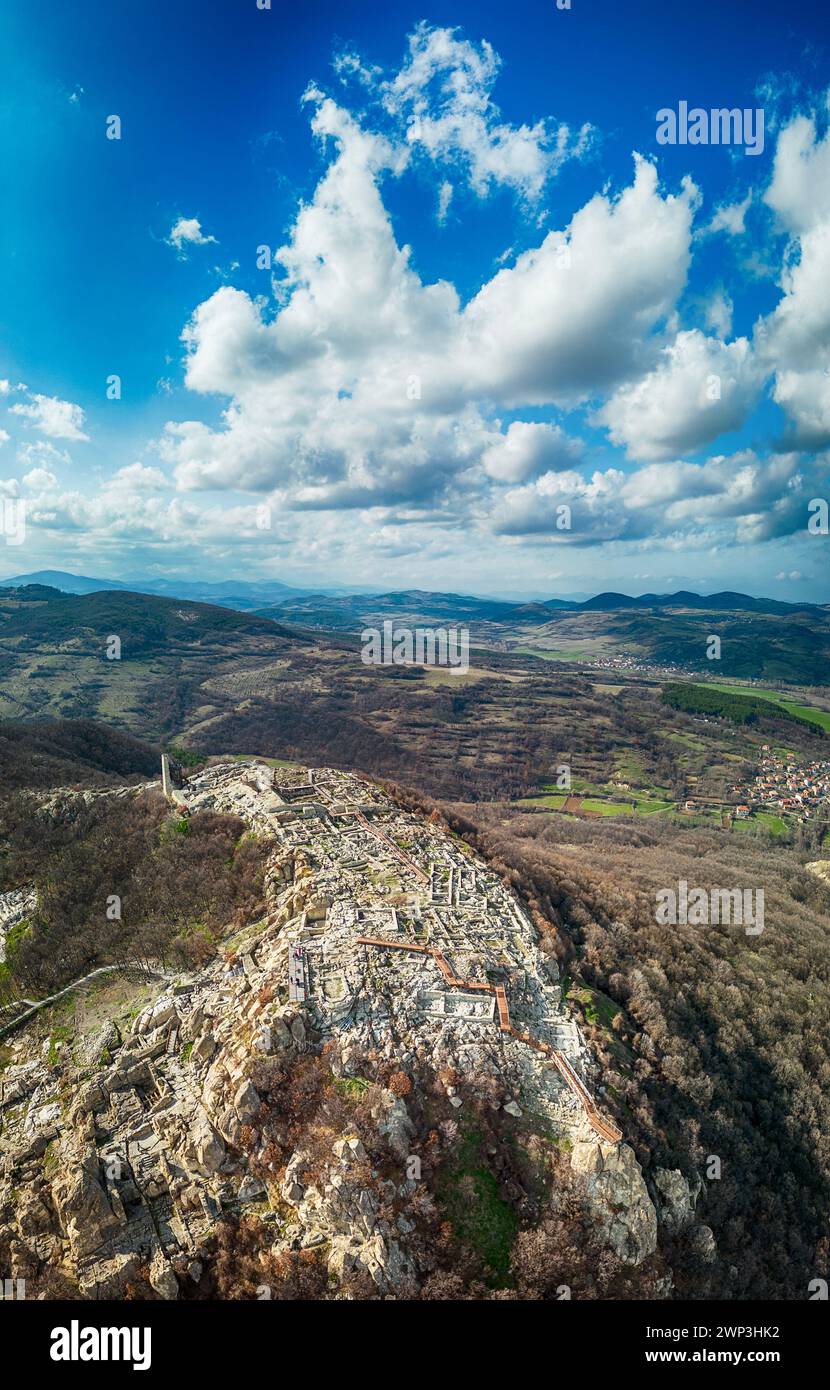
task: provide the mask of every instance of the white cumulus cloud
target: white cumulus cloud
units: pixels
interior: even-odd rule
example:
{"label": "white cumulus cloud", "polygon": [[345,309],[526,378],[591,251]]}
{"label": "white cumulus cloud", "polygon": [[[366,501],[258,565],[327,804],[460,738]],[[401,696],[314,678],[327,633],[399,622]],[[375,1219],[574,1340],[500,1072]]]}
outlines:
{"label": "white cumulus cloud", "polygon": [[19,403],[10,407],[10,413],[25,419],[33,428],[50,437],[78,441],[86,441],[90,438],[83,430],[85,413],[79,405],[57,398],[39,394],[32,394],[28,404]]}
{"label": "white cumulus cloud", "polygon": [[482,196],[494,185],[507,185],[528,200],[537,200],[547,181],[567,159],[584,155],[592,136],[587,123],[574,133],[566,124],[542,119],[531,125],[513,125],[503,120],[491,94],[502,62],[488,41],[476,44],[458,36],[458,30],[419,24],[410,36],[408,59],[394,77],[381,84],[385,109],[406,124],[406,139],[413,148],[426,152],[434,161],[464,164],[471,187]]}
{"label": "white cumulus cloud", "polygon": [[664,349],[656,367],[637,382],[620,388],[596,414],[596,422],[607,426],[613,443],[625,447],[629,456],[638,459],[663,459],[700,449],[744,422],[761,389],[763,377],[747,338],[739,338],[728,344],[695,330],[682,332]]}
{"label": "white cumulus cloud", "polygon": [[780,279],[782,297],[774,311],[756,325],[756,340],[759,353],[775,376],[773,396],[789,418],[792,442],[803,449],[820,448],[830,443],[830,130],[820,139],[814,118],[800,115],[782,129],[777,140],[773,177],[765,197],[791,235]]}
{"label": "white cumulus cloud", "polygon": [[510,424],[505,434],[485,450],[482,459],[484,470],[495,481],[510,483],[520,483],[545,472],[571,469],[578,465],[584,452],[584,446],[581,441],[569,438],[557,424],[516,422]]}
{"label": "white cumulus cloud", "polygon": [[172,227],[167,240],[180,253],[186,246],[191,245],[201,246],[209,244],[218,244],[215,236],[203,234],[199,219],[179,217]]}

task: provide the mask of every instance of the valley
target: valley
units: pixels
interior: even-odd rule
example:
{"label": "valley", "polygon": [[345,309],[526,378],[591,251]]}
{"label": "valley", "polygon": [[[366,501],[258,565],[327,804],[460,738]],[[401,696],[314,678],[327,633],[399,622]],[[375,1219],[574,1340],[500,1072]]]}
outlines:
{"label": "valley", "polygon": [[[663,690],[675,688],[678,674],[619,667],[611,684],[603,667],[580,660],[552,662],[508,645],[472,648],[470,672],[459,677],[439,667],[363,665],[357,634],[299,630],[229,609],[128,593],[97,593],[80,597],[27,588],[0,592],[0,662],[3,672],[0,712],[7,719],[101,719],[132,736],[184,748],[196,759],[216,753],[252,754],[359,769],[431,794],[469,800],[501,800],[545,813],[640,817],[658,815],[732,828],[737,802],[731,787],[752,775],[766,743],[781,746],[797,761],[820,756],[827,723],[826,698],[816,687],[769,688],[710,681],[677,687],[685,691],[753,697],[753,720],[739,724],[716,715],[667,708]],[[820,846],[828,816],[824,806],[814,815],[816,844]],[[107,659],[107,640],[119,635],[120,659]],[[443,613],[421,596],[426,615],[438,620]],[[755,828],[771,828],[753,815]]]}
{"label": "valley", "polygon": [[[826,941],[828,820],[826,686],[728,678],[570,650],[558,661],[491,626],[472,641],[470,671],[362,663],[358,631],[318,629],[183,599],[110,591],[71,596],[37,586],[0,592],[0,936],[0,1006],[13,1031],[0,1041],[7,1112],[1,1133],[25,1182],[22,1210],[6,1196],[7,1266],[39,1289],[163,1298],[254,1297],[261,1266],[281,1297],[431,1297],[550,1296],[560,1240],[576,1241],[586,1263],[570,1276],[591,1297],[787,1298],[815,1265],[830,1179],[824,1075],[830,988]],[[728,926],[658,928],[654,894],[678,882],[755,885],[767,895],[767,928],[756,940]],[[400,1178],[403,1144],[425,1163],[426,1190]],[[450,622],[440,601],[423,596],[404,618]],[[704,1187],[701,1173],[713,1152],[727,1164],[723,1183]],[[175,775],[169,803],[157,780],[162,749]],[[100,902],[115,894],[125,910],[102,929]],[[254,1042],[260,1025],[281,1041],[264,1055]],[[761,1210],[769,1243],[763,1251],[750,1235]],[[93,1098],[88,1112],[71,1103],[77,1082]],[[367,1189],[367,1161],[387,1186]],[[604,624],[592,611],[565,621]],[[782,1116],[789,1141],[775,1152]]]}

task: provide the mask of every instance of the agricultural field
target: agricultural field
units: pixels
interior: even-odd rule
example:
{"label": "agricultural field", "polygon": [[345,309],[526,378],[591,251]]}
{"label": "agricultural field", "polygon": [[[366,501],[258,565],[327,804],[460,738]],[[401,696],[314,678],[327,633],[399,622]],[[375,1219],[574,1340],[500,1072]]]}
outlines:
{"label": "agricultural field", "polygon": [[735,819],[732,823],[732,829],[739,832],[744,832],[754,825],[759,825],[772,834],[779,837],[788,835],[791,828],[786,819],[774,813],[760,811],[743,820]]}
{"label": "agricultural field", "polygon": [[608,817],[631,815],[647,816],[671,811],[674,805],[664,788],[634,789],[628,783],[624,790],[615,782],[600,784],[588,783],[585,778],[573,777],[571,792],[564,792],[551,786],[543,788],[539,794],[517,800],[516,805],[574,815],[587,815]]}
{"label": "agricultural field", "polygon": [[726,683],[704,682],[705,687],[732,694],[746,694],[781,706],[795,715],[816,724],[826,731],[830,731],[830,710],[823,709],[815,705],[805,703],[784,692],[768,689],[758,688],[749,683]]}

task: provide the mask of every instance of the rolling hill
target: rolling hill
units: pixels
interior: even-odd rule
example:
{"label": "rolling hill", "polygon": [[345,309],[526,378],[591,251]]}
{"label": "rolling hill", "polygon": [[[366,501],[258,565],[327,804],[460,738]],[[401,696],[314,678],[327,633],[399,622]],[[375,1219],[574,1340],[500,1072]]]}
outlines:
{"label": "rolling hill", "polygon": [[37,585],[0,591],[0,718],[102,718],[138,735],[161,739],[176,730],[202,681],[249,663],[268,665],[297,656],[315,645],[312,639],[271,621],[222,607],[121,591],[104,591],[78,596]]}
{"label": "rolling hill", "polygon": [[[586,655],[561,662],[538,659],[552,642],[608,644],[673,651],[687,659],[709,630],[708,614],[671,612],[563,613],[532,626],[501,617],[506,606],[481,600],[469,671],[463,677],[415,666],[364,666],[356,631],[297,631],[273,618],[187,601],[113,590],[75,596],[37,585],[0,591],[0,720],[95,719],[156,745],[174,742],[201,753],[258,753],[279,759],[363,770],[438,794],[472,799],[523,796],[546,779],[565,751],[584,766],[588,782],[617,765],[634,744],[640,751],[645,786],[684,789],[687,745],[674,731],[676,716],[659,703],[660,677],[629,669],[614,679],[586,670]],[[746,661],[759,666],[759,650],[822,675],[814,622],[798,614],[785,621],[774,615],[724,615],[719,622],[727,657],[744,648]],[[701,765],[723,780],[726,750],[751,758],[761,731],[741,736],[740,747],[714,727],[706,733]],[[398,616],[408,618],[406,604],[433,611],[435,620],[448,623],[456,597],[415,593],[396,597]],[[772,702],[762,712],[764,726],[811,748],[818,734],[783,719]],[[760,636],[745,625],[768,624]],[[121,651],[108,657],[116,637]]]}
{"label": "rolling hill", "polygon": [[251,610],[266,604],[278,605],[283,599],[294,599],[320,592],[314,589],[287,585],[275,580],[256,582],[237,580],[205,581],[192,581],[176,579],[153,579],[142,578],[126,581],[80,576],[60,570],[44,570],[0,580],[0,588],[19,588],[35,585],[52,587],[68,594],[80,595],[109,590],[143,593],[213,603],[242,610]]}
{"label": "rolling hill", "polygon": [[0,721],[0,786],[5,791],[21,788],[40,788],[75,785],[96,786],[156,775],[159,764],[159,749],[129,735],[89,720],[45,721],[28,724],[15,721]]}
{"label": "rolling hill", "polygon": [[[773,680],[806,685],[830,684],[830,606],[793,605],[726,591],[709,596],[682,591],[669,595],[643,595],[637,598],[607,592],[581,603],[562,600],[522,604],[455,594],[414,590],[392,593],[292,600],[258,610],[260,615],[307,628],[354,634],[391,618],[410,625],[469,626],[473,643],[486,647],[582,663],[623,656],[640,665],[671,667],[680,671],[747,679]],[[707,657],[707,642],[712,634],[721,639],[721,655],[717,665]]]}

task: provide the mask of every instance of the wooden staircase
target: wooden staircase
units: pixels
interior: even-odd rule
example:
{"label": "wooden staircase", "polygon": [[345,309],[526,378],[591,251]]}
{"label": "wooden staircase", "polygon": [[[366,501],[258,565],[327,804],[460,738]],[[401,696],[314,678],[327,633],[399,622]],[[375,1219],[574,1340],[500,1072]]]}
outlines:
{"label": "wooden staircase", "polygon": [[454,973],[442,951],[422,944],[399,942],[377,937],[363,936],[357,939],[359,944],[388,949],[394,949],[431,956],[438,966],[448,985],[468,991],[481,991],[495,996],[501,1030],[534,1049],[550,1057],[568,1087],[583,1107],[591,1126],[607,1143],[616,1144],[622,1139],[622,1131],[599,1111],[593,1098],[564,1053],[518,1029],[512,1023],[504,986],[459,979]]}

